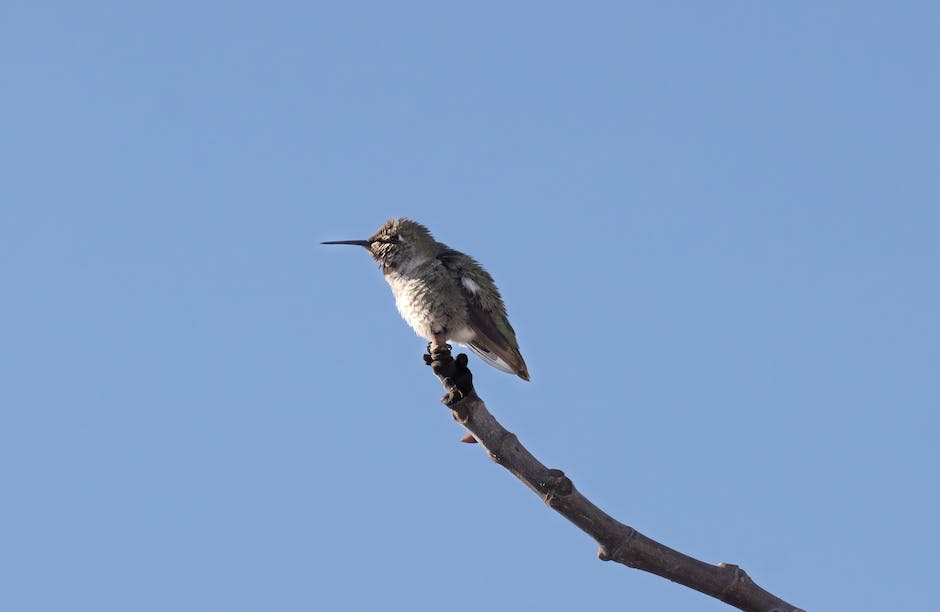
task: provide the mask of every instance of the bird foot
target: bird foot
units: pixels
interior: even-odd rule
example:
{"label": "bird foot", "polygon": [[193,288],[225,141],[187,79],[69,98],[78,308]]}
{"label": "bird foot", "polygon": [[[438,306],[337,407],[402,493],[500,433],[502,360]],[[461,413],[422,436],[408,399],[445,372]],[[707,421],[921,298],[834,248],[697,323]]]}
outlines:
{"label": "bird foot", "polygon": [[452,349],[451,345],[445,342],[437,343],[432,341],[427,343],[427,355],[429,356],[433,355],[435,351],[445,351],[450,352]]}

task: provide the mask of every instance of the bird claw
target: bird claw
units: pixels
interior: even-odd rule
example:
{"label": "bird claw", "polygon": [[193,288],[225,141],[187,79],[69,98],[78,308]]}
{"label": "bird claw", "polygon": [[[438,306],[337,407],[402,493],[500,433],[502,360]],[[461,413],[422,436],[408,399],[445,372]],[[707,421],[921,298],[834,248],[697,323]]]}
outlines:
{"label": "bird claw", "polygon": [[445,351],[449,353],[452,349],[451,345],[446,342],[442,344],[437,344],[433,341],[427,343],[427,354],[433,356],[435,352]]}

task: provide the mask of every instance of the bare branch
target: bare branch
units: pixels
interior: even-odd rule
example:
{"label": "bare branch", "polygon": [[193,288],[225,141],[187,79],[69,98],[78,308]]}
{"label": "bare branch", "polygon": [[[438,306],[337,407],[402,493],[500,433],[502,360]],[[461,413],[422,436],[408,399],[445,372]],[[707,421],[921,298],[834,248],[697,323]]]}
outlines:
{"label": "bare branch", "polygon": [[454,418],[468,429],[493,460],[508,470],[537,494],[546,504],[569,520],[594,539],[599,545],[598,557],[605,561],[610,560],[664,577],[749,612],[805,612],[761,588],[738,565],[724,564],[712,565],[685,555],[653,540],[614,519],[593,504],[576,489],[570,479],[560,470],[548,468],[536,459],[519,441],[515,435],[507,430],[494,418],[474,390],[466,355],[451,356],[450,347],[433,346],[433,352],[423,357],[448,392],[442,400],[453,412]]}

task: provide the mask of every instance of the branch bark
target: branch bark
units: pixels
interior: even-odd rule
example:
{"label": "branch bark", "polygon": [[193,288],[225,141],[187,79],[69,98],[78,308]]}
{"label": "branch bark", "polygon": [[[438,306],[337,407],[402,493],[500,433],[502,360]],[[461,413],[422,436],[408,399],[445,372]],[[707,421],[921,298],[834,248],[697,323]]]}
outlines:
{"label": "branch bark", "polygon": [[653,573],[713,597],[747,612],[805,612],[761,588],[737,565],[722,563],[715,565],[703,562],[683,554],[649,538],[605,513],[579,492],[561,470],[548,468],[536,459],[519,441],[515,435],[507,430],[494,418],[474,390],[466,354],[452,358],[449,346],[439,347],[434,345],[424,357],[448,393],[441,399],[453,412],[454,418],[465,427],[488,452],[491,459],[505,468],[525,484],[548,505],[593,538],[599,546],[598,557],[604,561],[616,561],[629,567]]}

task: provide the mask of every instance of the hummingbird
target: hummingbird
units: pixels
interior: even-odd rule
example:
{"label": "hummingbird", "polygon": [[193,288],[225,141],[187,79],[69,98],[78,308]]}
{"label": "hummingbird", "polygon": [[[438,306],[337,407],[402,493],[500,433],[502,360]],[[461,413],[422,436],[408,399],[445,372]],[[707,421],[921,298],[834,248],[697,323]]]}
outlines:
{"label": "hummingbird", "polygon": [[388,219],[369,239],[322,242],[328,244],[358,245],[365,248],[379,265],[392,291],[400,314],[419,336],[429,340],[429,349],[446,346],[448,339],[468,347],[488,364],[502,371],[516,375],[527,381],[531,379],[519,349],[514,330],[508,320],[505,305],[492,277],[475,259],[436,240],[424,225],[406,218]]}

